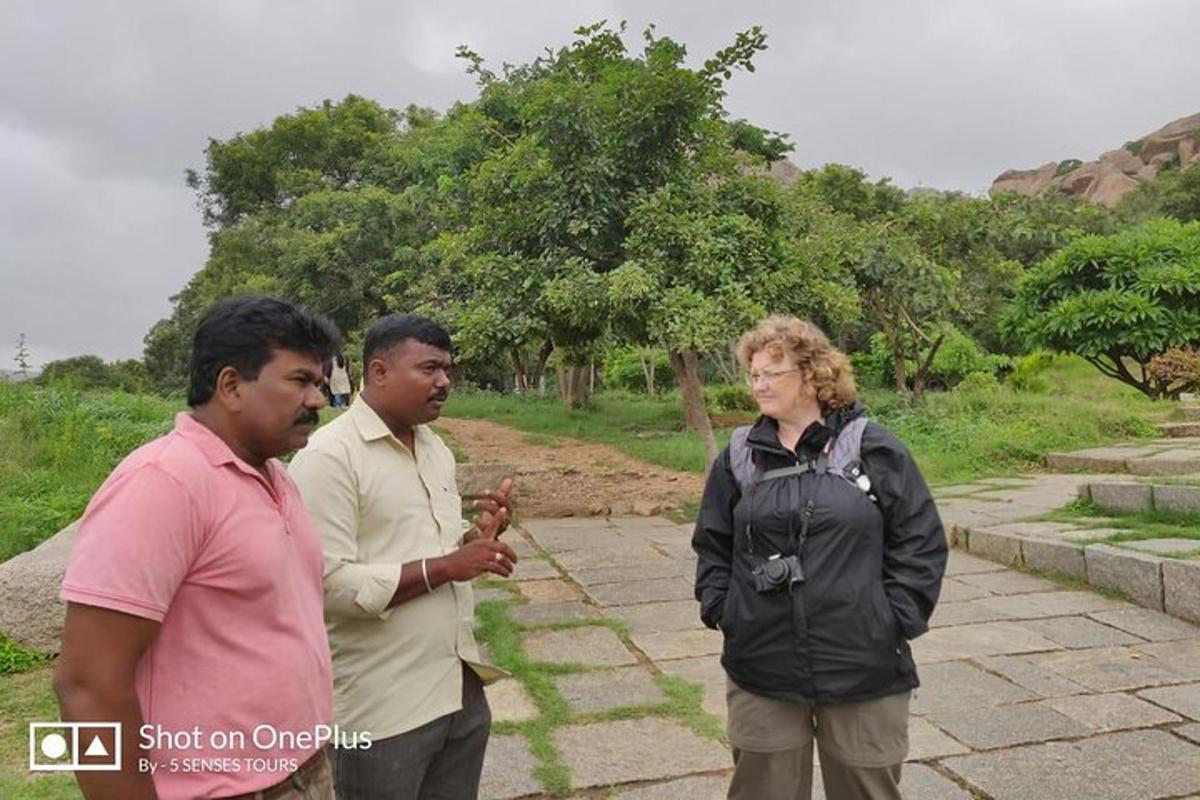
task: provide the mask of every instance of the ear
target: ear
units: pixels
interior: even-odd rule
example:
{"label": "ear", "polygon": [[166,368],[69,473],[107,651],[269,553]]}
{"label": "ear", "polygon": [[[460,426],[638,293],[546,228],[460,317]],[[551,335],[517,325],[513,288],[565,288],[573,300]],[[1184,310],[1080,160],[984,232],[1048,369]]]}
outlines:
{"label": "ear", "polygon": [[244,402],[243,392],[245,387],[245,380],[233,366],[225,366],[219,373],[216,379],[213,397],[223,408],[232,413],[237,413],[242,409]]}
{"label": "ear", "polygon": [[376,357],[369,362],[364,369],[365,384],[369,386],[376,383],[382,383],[385,381],[388,369],[384,359]]}

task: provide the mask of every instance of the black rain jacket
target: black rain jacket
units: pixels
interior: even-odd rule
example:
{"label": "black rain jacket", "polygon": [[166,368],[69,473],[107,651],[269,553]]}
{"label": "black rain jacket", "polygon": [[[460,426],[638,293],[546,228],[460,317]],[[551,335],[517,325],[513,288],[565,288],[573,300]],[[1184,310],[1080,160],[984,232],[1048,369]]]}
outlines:
{"label": "black rain jacket", "polygon": [[[863,432],[860,457],[877,503],[864,490],[839,474],[810,472],[757,483],[742,493],[731,470],[728,446],[710,471],[693,537],[693,547],[699,558],[695,591],[704,624],[724,632],[722,663],[729,677],[741,688],[765,696],[818,703],[860,701],[910,690],[919,684],[908,642],[925,632],[938,597],[948,555],[945,531],[928,488],[908,450],[885,428],[869,421]],[[813,462],[835,432],[865,411],[857,405],[832,412],[825,421],[812,424],[803,434],[794,453],[780,445],[776,420],[759,416],[746,438],[759,471]],[[798,554],[806,577],[804,583],[767,594],[757,592],[751,573],[767,556]]]}

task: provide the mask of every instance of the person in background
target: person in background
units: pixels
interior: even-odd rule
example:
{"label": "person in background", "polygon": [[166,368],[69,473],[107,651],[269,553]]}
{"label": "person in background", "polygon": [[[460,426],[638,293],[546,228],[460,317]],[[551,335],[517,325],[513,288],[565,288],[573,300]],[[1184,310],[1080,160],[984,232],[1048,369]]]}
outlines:
{"label": "person in background", "polygon": [[708,477],[692,542],[699,559],[695,592],[705,624],[724,632],[722,664],[727,674],[728,729],[736,767],[728,794],[733,800],[810,800],[812,791],[814,738],[818,747],[826,795],[833,800],[900,800],[901,767],[908,751],[907,725],[910,693],[919,683],[908,643],[925,632],[939,594],[948,554],[944,529],[930,493],[913,458],[891,432],[867,419],[857,400],[850,363],[814,325],[794,318],[773,316],[742,336],[737,349],[761,415],[753,425],[737,429]]}
{"label": "person in background", "polygon": [[[64,721],[113,721],[122,724],[122,770],[77,772],[77,780],[87,800],[163,800],[237,796],[333,800],[332,777],[324,746],[311,741],[261,749],[252,743],[253,730],[265,724],[292,737],[332,723],[332,679],[329,647],[323,622],[320,541],[294,484],[277,458],[306,444],[322,406],[322,364],[338,349],[340,335],[331,322],[285,302],[265,297],[247,296],[218,302],[201,319],[192,343],[187,411],[176,416],[174,431],[139,448],[123,460],[94,495],[83,516],[60,593],[68,605],[61,652],[53,682]],[[199,740],[183,749],[143,747],[142,724],[171,735],[200,730]],[[216,751],[210,739],[213,733],[242,735],[244,743]],[[171,759],[211,765],[202,769],[171,769]]]}
{"label": "person in background", "polygon": [[363,357],[365,386],[347,412],[322,427],[289,466],[315,521],[324,545],[326,621],[333,653],[336,721],[340,727],[371,733],[372,746],[365,750],[338,750],[333,759],[338,800],[396,800],[476,797],[492,718],[482,684],[504,674],[483,662],[473,635],[474,603],[470,581],[481,575],[511,576],[517,556],[499,537],[508,523],[512,484],[507,479],[483,500],[481,513],[469,529],[464,523],[453,454],[428,424],[438,418],[450,391],[451,343],[448,333],[428,318],[394,313],[377,321],[366,334]]}
{"label": "person in background", "polygon": [[331,362],[328,379],[331,398],[331,405],[336,408],[346,407],[350,404],[352,389],[352,368],[350,360],[340,351]]}

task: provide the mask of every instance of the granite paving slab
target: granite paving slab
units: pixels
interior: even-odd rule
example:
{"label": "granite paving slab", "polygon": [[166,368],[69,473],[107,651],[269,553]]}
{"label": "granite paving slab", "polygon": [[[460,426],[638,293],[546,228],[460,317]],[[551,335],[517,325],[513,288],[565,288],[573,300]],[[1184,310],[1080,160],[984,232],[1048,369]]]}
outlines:
{"label": "granite paving slab", "polygon": [[519,722],[534,719],[541,713],[523,685],[514,678],[506,678],[485,687],[485,692],[494,722]]}
{"label": "granite paving slab", "polygon": [[1001,572],[985,573],[961,576],[958,580],[965,584],[999,595],[1027,594],[1037,592],[1051,592],[1061,590],[1058,585],[1046,580],[1018,572]]}
{"label": "granite paving slab", "polygon": [[990,674],[968,663],[960,661],[924,665],[919,671],[922,684],[915,693],[909,708],[913,714],[936,716],[941,713],[983,708],[1039,699],[1037,695],[1004,678]]}
{"label": "granite paving slab", "polygon": [[645,668],[639,666],[559,676],[555,680],[560,694],[574,713],[584,713],[606,711],[621,707],[655,705],[666,701],[667,697]]}
{"label": "granite paving slab", "polygon": [[1090,728],[1093,732],[1100,733],[1129,729],[1153,727],[1182,721],[1179,716],[1131,695],[1121,693],[1070,696],[1045,700],[1044,704]]}
{"label": "granite paving slab", "polygon": [[579,600],[580,596],[575,587],[563,580],[548,579],[540,580],[520,581],[516,584],[521,594],[531,603],[557,603],[575,600]]}
{"label": "granite paving slab", "polygon": [[1125,632],[1081,616],[1047,618],[1027,621],[1024,627],[1061,645],[1066,648],[1074,649],[1098,647],[1113,645],[1140,644],[1145,641]]}
{"label": "granite paving slab", "polygon": [[[949,736],[930,721],[918,716],[910,716],[908,730],[909,738],[909,753],[906,760],[911,761],[931,760],[947,756],[970,752],[969,748]],[[905,766],[905,773],[907,776],[909,767]]]}
{"label": "granite paving slab", "polygon": [[1140,730],[1099,735],[1080,741],[1029,745],[1008,750],[947,758],[941,763],[995,800],[1031,800],[1035,798],[1085,798],[1089,800],[1154,800],[1200,792],[1200,748],[1162,730]]}
{"label": "granite paving slab", "polygon": [[698,776],[640,786],[617,792],[611,796],[613,800],[725,800],[730,781],[730,776]]}
{"label": "granite paving slab", "polygon": [[998,572],[1004,570],[1003,566],[990,561],[973,556],[956,549],[952,549],[949,554],[947,565],[946,575],[951,577],[986,572]]}
{"label": "granite paving slab", "polygon": [[600,613],[593,607],[579,601],[562,601],[564,602],[534,603],[512,606],[509,610],[509,616],[519,624],[528,626],[553,624],[563,622],[597,619]]}
{"label": "granite paving slab", "polygon": [[536,631],[524,634],[522,639],[526,656],[530,661],[582,664],[592,666],[616,666],[636,663],[636,658],[612,631],[605,627],[589,626],[569,629]]}
{"label": "granite paving slab", "polygon": [[634,581],[621,583],[611,583],[585,587],[585,592],[601,607],[634,605],[640,603],[657,602],[692,598],[694,594],[694,584],[692,579],[678,577],[655,580]]}
{"label": "granite paving slab", "polygon": [[1065,590],[1061,591],[986,598],[976,601],[986,607],[1007,615],[1014,619],[1031,619],[1035,618],[1065,616],[1130,607],[1128,603],[1107,598],[1089,591],[1076,591]]}
{"label": "granite paving slab", "polygon": [[1031,692],[1042,697],[1058,697],[1086,693],[1088,689],[1062,676],[1031,663],[1026,656],[986,656],[974,658],[975,663],[989,672],[994,673]]}
{"label": "granite paving slab", "polygon": [[1144,690],[1137,692],[1139,696],[1171,710],[1192,720],[1200,720],[1200,683],[1194,683],[1185,685],[1171,686]]}
{"label": "granite paving slab", "polygon": [[674,630],[683,630],[704,628],[699,616],[700,610],[699,604],[693,599],[646,603],[630,606],[610,607],[605,610],[606,615],[623,622],[633,631],[649,633]]}
{"label": "granite paving slab", "polygon": [[942,730],[974,749],[991,749],[1056,739],[1086,736],[1093,732],[1090,728],[1040,703],[1033,703],[986,708],[936,712],[935,718]]}
{"label": "granite paving slab", "polygon": [[[985,589],[970,585],[958,579],[948,578],[943,580],[939,597],[939,604],[969,601],[983,597],[992,596],[992,592]],[[982,573],[979,575],[988,575],[996,573]],[[967,575],[962,577],[976,577]]]}
{"label": "granite paving slab", "polygon": [[904,800],[972,800],[971,795],[961,787],[929,766],[909,763],[903,766],[900,783],[900,791]]}
{"label": "granite paving slab", "polygon": [[699,772],[727,769],[731,764],[731,755],[720,743],[698,737],[677,721],[651,717],[558,728],[551,735],[563,763],[570,770],[572,787],[576,789],[605,786],[635,781],[663,780]]}
{"label": "granite paving slab", "polygon": [[1088,617],[1149,641],[1167,641],[1185,639],[1200,639],[1200,626],[1179,620],[1164,613],[1132,606],[1117,609],[1089,612]]}
{"label": "granite paving slab", "polygon": [[695,564],[669,560],[656,560],[638,564],[574,570],[571,577],[584,587],[605,584],[666,578],[684,578],[695,579]]}
{"label": "granite paving slab", "polygon": [[[1060,645],[1049,639],[1039,635],[1018,624],[1010,622],[991,622],[933,629],[913,643],[914,648],[931,645],[958,658],[969,658],[974,656],[1014,654],[1062,649]],[[982,600],[981,603],[990,604],[994,600]]]}
{"label": "granite paving slab", "polygon": [[489,740],[484,760],[479,795],[480,800],[509,800],[542,792],[542,784],[532,776],[538,764],[531,752],[527,740],[520,735],[492,735]]}
{"label": "granite paving slab", "polygon": [[1094,692],[1125,691],[1181,682],[1181,676],[1168,664],[1156,658],[1141,647],[1105,647],[1030,655],[1027,659],[1037,666],[1062,676]]}
{"label": "granite paving slab", "polygon": [[634,631],[630,636],[634,645],[656,663],[675,659],[688,658],[710,655],[718,655],[722,652],[723,638],[720,632],[703,628],[693,630],[667,631],[652,633]]}

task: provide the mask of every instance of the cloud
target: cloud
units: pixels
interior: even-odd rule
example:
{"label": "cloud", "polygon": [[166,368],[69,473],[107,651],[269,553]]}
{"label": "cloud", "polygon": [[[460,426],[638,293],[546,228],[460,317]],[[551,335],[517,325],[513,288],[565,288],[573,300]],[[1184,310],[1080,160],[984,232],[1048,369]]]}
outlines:
{"label": "cloud", "polygon": [[687,45],[694,64],[730,42],[736,31],[761,23],[770,41],[754,75],[738,74],[728,84],[730,113],[792,135],[797,163],[808,166],[833,161],[854,164],[903,186],[922,185],[982,192],[999,171],[1071,157],[1088,158],[1200,108],[1194,84],[1195,42],[1200,40],[1200,7],[1189,0],[935,0],[818,2],[659,0],[562,3],[551,0],[452,3],[290,0],[135,0],[112,2],[9,0],[0,7],[0,367],[20,331],[27,332],[36,360],[91,351],[108,358],[139,355],[143,335],[206,257],[205,232],[181,173],[202,164],[206,141],[267,125],[278,115],[354,92],[400,109],[411,103],[441,108],[474,95],[474,83],[453,54],[458,44],[470,45],[496,70],[505,62],[523,63],[572,40],[572,29],[601,19],[630,21],[629,44],[635,49],[647,22]]}

